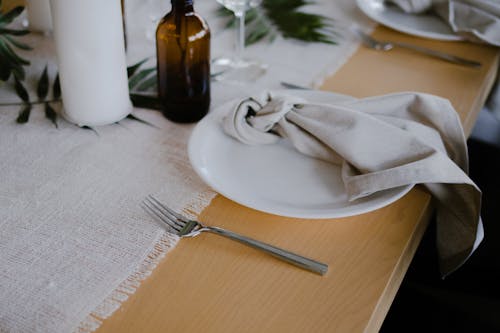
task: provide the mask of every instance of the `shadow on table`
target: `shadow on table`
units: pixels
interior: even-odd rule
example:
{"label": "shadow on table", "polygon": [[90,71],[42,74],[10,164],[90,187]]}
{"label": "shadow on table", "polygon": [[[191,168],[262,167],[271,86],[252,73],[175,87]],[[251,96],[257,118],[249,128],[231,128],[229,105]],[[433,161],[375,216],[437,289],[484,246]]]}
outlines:
{"label": "shadow on table", "polygon": [[432,222],[427,230],[380,331],[381,333],[408,332],[500,332],[500,163],[500,147],[472,139],[468,141],[470,163],[470,175],[483,192],[482,215],[485,232],[485,239],[467,263],[444,280],[440,279],[435,244],[435,222]]}

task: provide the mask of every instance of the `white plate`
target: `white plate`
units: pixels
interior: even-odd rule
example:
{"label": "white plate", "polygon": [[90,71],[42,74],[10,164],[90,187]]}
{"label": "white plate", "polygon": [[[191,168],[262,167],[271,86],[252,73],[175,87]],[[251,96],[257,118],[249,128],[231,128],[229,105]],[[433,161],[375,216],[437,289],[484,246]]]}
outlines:
{"label": "white plate", "polygon": [[[278,144],[253,146],[243,144],[224,133],[221,124],[221,118],[235,106],[234,100],[217,108],[197,124],[190,138],[188,150],[190,161],[194,169],[205,182],[220,194],[245,206],[268,213],[284,216],[303,218],[330,218],[350,216],[374,210],[390,204],[408,192],[412,186],[407,186],[379,192],[365,198],[349,202],[341,179],[339,167],[325,162],[310,158],[298,152],[285,140],[281,140]],[[340,98],[352,98],[331,93],[316,91],[295,90],[293,94],[317,102],[331,102]]]}
{"label": "white plate", "polygon": [[388,4],[383,0],[357,0],[358,7],[369,17],[379,23],[398,31],[417,36],[427,38],[446,41],[453,41],[462,40],[462,37],[456,35],[448,25],[441,19],[437,16],[432,14],[409,14],[405,13],[396,6],[392,4]]}

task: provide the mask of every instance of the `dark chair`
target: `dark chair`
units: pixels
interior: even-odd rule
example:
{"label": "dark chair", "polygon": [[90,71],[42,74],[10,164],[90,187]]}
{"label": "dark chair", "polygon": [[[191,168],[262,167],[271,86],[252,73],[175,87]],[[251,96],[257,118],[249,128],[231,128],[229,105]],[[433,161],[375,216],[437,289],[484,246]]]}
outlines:
{"label": "dark chair", "polygon": [[483,191],[482,215],[485,233],[485,238],[477,250],[463,266],[445,279],[441,279],[438,268],[435,244],[435,224],[431,223],[425,234],[381,329],[381,333],[404,332],[500,332],[500,147],[471,139],[468,142],[470,162],[470,176]]}

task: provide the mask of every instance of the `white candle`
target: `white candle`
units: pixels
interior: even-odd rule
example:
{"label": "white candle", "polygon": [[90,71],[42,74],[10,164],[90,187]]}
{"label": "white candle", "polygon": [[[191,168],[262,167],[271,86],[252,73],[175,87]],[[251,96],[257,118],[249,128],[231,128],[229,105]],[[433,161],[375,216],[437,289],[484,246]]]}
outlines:
{"label": "white candle", "polygon": [[28,18],[29,28],[33,31],[48,32],[52,30],[52,23],[49,0],[26,0],[26,6]]}
{"label": "white candle", "polygon": [[54,29],[54,37],[58,62],[63,102],[63,113],[68,120],[80,126],[93,126],[104,125],[116,122],[127,116],[133,110],[129,97],[122,18],[120,0],[50,0]]}

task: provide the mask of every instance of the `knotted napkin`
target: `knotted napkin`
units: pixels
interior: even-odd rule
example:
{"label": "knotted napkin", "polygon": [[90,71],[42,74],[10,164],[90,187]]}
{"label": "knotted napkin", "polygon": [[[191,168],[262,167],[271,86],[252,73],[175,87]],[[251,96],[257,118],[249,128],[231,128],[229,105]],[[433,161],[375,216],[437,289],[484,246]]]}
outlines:
{"label": "knotted napkin", "polygon": [[410,184],[424,184],[437,200],[437,246],[439,251],[441,271],[444,277],[466,261],[482,239],[483,233],[480,215],[481,191],[467,175],[468,159],[464,134],[458,115],[448,100],[427,94],[415,93],[400,93],[363,99],[339,98],[338,103],[328,104],[317,103],[283,93],[267,92],[262,95],[241,101],[224,117],[223,126],[227,134],[246,144],[273,144],[284,138],[288,139],[298,151],[309,156],[342,165],[342,177],[349,200],[355,200],[378,191]]}
{"label": "knotted napkin", "polygon": [[500,2],[492,0],[388,0],[401,8],[404,12],[418,14],[430,10],[436,12],[442,19],[446,21],[455,33],[462,35],[470,40],[481,41],[496,46],[500,46]]}

